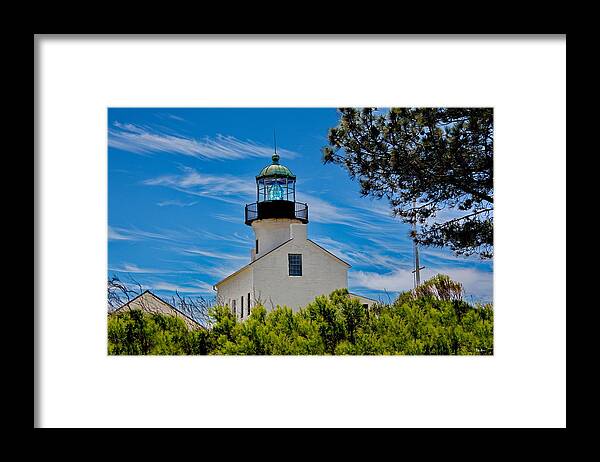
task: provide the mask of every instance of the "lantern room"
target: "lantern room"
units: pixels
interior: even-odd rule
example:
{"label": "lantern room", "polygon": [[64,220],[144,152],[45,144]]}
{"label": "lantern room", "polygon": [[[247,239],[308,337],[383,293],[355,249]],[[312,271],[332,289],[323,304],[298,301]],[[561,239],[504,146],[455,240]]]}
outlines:
{"label": "lantern room", "polygon": [[308,223],[308,204],[296,202],[296,192],[295,188],[296,180],[296,176],[285,166],[279,163],[279,156],[276,152],[272,157],[272,163],[262,169],[256,177],[257,192],[256,203],[246,205],[245,214],[245,222],[249,225],[254,221],[259,219],[276,218],[283,218],[300,220],[304,223]]}
{"label": "lantern room", "polygon": [[290,201],[295,202],[295,186],[296,178],[288,168],[279,164],[279,155],[275,153],[272,157],[272,164],[264,167],[256,178],[257,186],[257,202],[280,200]]}

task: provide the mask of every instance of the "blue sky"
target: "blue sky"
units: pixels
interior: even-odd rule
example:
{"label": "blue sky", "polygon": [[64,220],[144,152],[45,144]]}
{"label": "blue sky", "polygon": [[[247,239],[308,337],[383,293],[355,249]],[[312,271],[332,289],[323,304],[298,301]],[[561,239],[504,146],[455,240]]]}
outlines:
{"label": "blue sky", "polygon": [[[349,289],[353,292],[386,301],[400,291],[412,288],[413,250],[408,234],[410,226],[391,216],[387,201],[360,197],[358,185],[340,166],[322,163],[320,149],[327,144],[327,130],[337,124],[338,114],[334,108],[260,108],[254,109],[216,108],[111,108],[108,112],[108,275],[127,281],[134,279],[160,296],[171,298],[177,289],[184,296],[214,297],[213,284],[249,262],[254,240],[252,229],[244,224],[244,205],[255,200],[255,175],[272,160],[274,128],[281,160],[297,177],[297,200],[309,203],[309,237],[352,265],[349,274]],[[444,273],[463,283],[468,300],[492,301],[492,262],[473,257],[458,257],[443,248],[421,248],[422,280],[438,273]]]}

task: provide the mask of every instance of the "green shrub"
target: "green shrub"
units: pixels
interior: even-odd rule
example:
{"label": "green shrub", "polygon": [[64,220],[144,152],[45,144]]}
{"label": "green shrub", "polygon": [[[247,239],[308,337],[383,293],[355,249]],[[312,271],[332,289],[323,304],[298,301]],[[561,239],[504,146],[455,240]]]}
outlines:
{"label": "green shrub", "polygon": [[112,355],[153,355],[157,354],[168,355],[190,354],[192,350],[189,344],[189,333],[184,321],[178,318],[159,314],[149,314],[139,310],[130,310],[108,317],[108,353]]}
{"label": "green shrub", "polygon": [[133,310],[108,317],[108,353],[119,355],[156,354],[221,355],[424,355],[493,355],[493,305],[470,305],[457,296],[459,286],[443,277],[435,280],[420,292],[421,296],[406,291],[390,304],[378,303],[367,310],[355,299],[350,298],[347,289],[336,290],[329,295],[318,297],[304,308],[296,312],[287,307],[277,307],[268,313],[263,306],[256,306],[249,317],[241,323],[227,307],[219,306],[210,309],[212,324],[209,329],[189,330],[181,319]]}

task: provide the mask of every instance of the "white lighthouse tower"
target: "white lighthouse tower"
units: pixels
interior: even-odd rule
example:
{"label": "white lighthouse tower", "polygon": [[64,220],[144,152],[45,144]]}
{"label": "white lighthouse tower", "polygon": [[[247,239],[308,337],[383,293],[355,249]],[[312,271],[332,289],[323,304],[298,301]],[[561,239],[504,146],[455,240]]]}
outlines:
{"label": "white lighthouse tower", "polygon": [[257,202],[251,204],[247,204],[245,208],[245,223],[251,226],[255,235],[255,246],[251,253],[251,260],[259,258],[272,250],[292,237],[292,229],[306,237],[306,225],[308,221],[308,204],[296,202],[295,197],[295,191],[296,177],[287,167],[279,163],[279,155],[275,153],[272,157],[272,164],[262,169],[256,177]]}
{"label": "white lighthouse tower", "polygon": [[[228,305],[238,318],[244,319],[249,315],[253,306],[261,303],[268,311],[279,305],[297,310],[314,300],[316,296],[329,294],[334,290],[347,287],[349,264],[309,239],[307,235],[308,217],[308,204],[296,201],[296,177],[286,166],[279,164],[279,156],[276,152],[272,157],[272,163],[262,169],[256,177],[256,202],[245,205],[245,224],[252,227],[255,237],[255,244],[251,252],[250,262],[214,285],[217,292],[217,302]],[[373,304],[373,300],[352,294],[366,305]]]}

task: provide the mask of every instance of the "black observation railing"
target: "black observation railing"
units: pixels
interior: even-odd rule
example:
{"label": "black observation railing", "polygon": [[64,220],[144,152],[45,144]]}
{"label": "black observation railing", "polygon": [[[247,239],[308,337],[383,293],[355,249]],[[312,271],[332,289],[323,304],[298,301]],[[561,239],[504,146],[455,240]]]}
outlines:
{"label": "black observation railing", "polygon": [[298,219],[304,223],[308,223],[308,205],[305,203],[282,200],[274,200],[270,201],[261,201],[245,205],[245,222],[248,226],[255,220],[259,219],[276,218],[281,218]]}
{"label": "black observation railing", "polygon": [[295,218],[296,218],[304,222],[308,222],[308,205],[305,203],[295,202]]}

